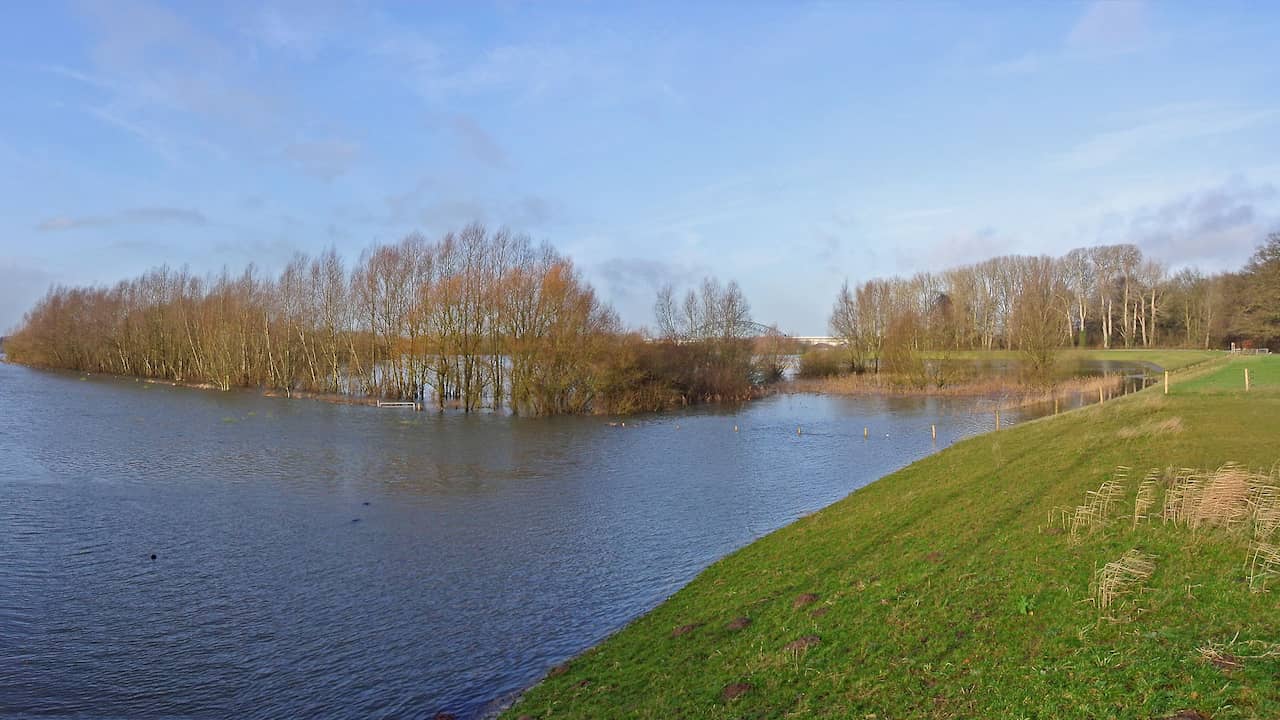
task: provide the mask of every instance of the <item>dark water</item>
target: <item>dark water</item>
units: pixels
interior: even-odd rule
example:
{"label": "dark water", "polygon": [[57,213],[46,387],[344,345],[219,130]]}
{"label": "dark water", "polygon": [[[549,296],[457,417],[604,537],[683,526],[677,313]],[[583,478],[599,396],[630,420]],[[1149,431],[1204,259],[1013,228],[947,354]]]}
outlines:
{"label": "dark water", "polygon": [[711,410],[628,420],[625,429],[596,418],[523,419],[492,415],[441,415],[276,399],[40,372],[0,363],[0,715],[411,718],[447,711],[472,718],[660,602],[717,558],[903,465],[991,425],[991,417],[966,415],[967,401],[779,396],[731,412]]}

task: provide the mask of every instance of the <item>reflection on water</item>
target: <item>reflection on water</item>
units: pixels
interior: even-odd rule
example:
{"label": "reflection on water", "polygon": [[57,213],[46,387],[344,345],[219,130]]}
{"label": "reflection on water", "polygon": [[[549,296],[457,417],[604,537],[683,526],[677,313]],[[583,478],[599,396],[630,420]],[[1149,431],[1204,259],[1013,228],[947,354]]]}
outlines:
{"label": "reflection on water", "polygon": [[45,373],[0,364],[0,713],[244,717],[417,717],[445,710],[470,718],[660,602],[716,558],[938,448],[991,427],[991,418],[967,414],[967,402],[916,398],[775,397],[734,410],[720,408],[628,419],[625,428],[594,418],[533,419],[370,409]]}

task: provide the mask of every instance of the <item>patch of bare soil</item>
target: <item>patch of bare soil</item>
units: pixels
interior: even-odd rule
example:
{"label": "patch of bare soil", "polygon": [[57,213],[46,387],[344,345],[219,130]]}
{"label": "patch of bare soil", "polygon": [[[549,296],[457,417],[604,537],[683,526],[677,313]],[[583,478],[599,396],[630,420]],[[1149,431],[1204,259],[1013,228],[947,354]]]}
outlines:
{"label": "patch of bare soil", "polygon": [[798,609],[811,604],[819,599],[819,595],[812,593],[805,593],[796,597],[793,603],[793,609]]}
{"label": "patch of bare soil", "polygon": [[787,644],[784,649],[788,651],[801,652],[817,645],[821,642],[819,637],[815,635],[810,635],[798,639]]}

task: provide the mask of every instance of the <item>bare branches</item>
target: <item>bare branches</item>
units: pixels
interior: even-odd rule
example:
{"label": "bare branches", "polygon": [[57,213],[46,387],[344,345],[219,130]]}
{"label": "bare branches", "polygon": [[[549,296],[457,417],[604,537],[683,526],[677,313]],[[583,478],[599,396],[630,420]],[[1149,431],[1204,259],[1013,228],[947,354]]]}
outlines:
{"label": "bare branches", "polygon": [[579,412],[589,408],[597,390],[603,355],[619,341],[618,320],[567,261],[548,247],[534,248],[527,237],[472,224],[433,243],[414,233],[395,243],[367,248],[348,275],[341,257],[332,249],[313,259],[298,253],[274,280],[261,277],[252,266],[236,277],[227,270],[203,280],[163,266],[112,288],[55,288],[28,314],[25,326],[10,345],[13,358],[36,365],[139,376],[219,387],[260,387],[287,393],[323,393],[453,404],[467,410],[510,401],[517,411],[539,413]]}

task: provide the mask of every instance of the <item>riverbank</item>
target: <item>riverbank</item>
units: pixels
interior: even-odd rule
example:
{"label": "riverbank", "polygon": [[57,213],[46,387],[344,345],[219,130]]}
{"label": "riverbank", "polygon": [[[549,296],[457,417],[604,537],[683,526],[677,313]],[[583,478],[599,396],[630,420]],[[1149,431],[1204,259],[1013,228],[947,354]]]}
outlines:
{"label": "riverbank", "polygon": [[920,386],[893,383],[873,375],[848,375],[828,378],[801,378],[790,381],[781,387],[782,392],[862,396],[941,397],[983,399],[990,409],[1009,409],[1076,399],[1082,404],[1117,395],[1124,390],[1125,378],[1120,375],[1068,378],[1048,386],[1028,385],[1013,377],[997,376],[980,377],[941,386],[930,385]]}
{"label": "riverbank", "polygon": [[[559,669],[527,693],[504,717],[1142,717],[1265,717],[1280,716],[1280,609],[1272,592],[1251,592],[1280,581],[1257,567],[1254,540],[1278,541],[1246,521],[1224,529],[1205,521],[1197,530],[1157,518],[1187,492],[1164,468],[1215,469],[1230,461],[1272,473],[1263,484],[1280,485],[1272,468],[1280,456],[1280,358],[1222,359],[1177,377],[1168,396],[1158,386],[1124,398],[967,440],[884,478],[718,562],[652,612]],[[1062,523],[1065,516],[1095,518],[1083,526]],[[1153,483],[1140,484],[1151,468],[1162,470]],[[1252,389],[1244,393],[1243,369],[1250,368]],[[1095,508],[1099,489],[1109,499]],[[1133,468],[1121,480],[1117,466]]]}
{"label": "riverbank", "polygon": [[[1147,363],[1162,370],[1174,371],[1224,356],[1225,352],[1214,350],[1171,349],[1126,349],[1122,348],[1100,349],[1079,349],[1071,348],[1058,351],[1057,360],[1062,363],[1076,363],[1088,361],[1118,361]],[[947,353],[946,357],[953,360],[1002,361],[1017,361],[1023,359],[1023,354],[1015,350],[972,350]],[[926,353],[933,359],[940,359],[939,355]]]}
{"label": "riverbank", "polygon": [[[1066,377],[1047,385],[1028,384],[1011,372],[980,372],[940,386],[934,384],[916,385],[899,382],[876,374],[848,375],[819,378],[797,378],[784,383],[781,392],[867,396],[982,398],[987,409],[1009,409],[1062,402],[1064,407],[1083,405],[1103,398],[1108,399],[1125,391],[1126,378],[1119,374]],[[1142,364],[1156,371],[1182,372],[1225,355],[1221,352],[1189,350],[1063,350],[1058,362],[1075,366],[1086,362]],[[1020,354],[1014,351],[965,351],[947,356],[947,361],[970,362],[975,364],[1019,362]]]}

